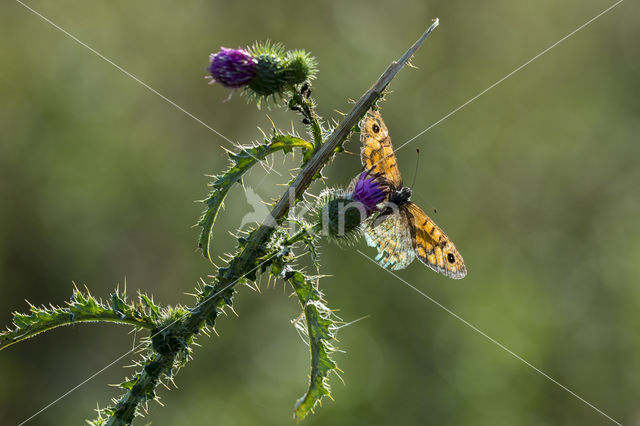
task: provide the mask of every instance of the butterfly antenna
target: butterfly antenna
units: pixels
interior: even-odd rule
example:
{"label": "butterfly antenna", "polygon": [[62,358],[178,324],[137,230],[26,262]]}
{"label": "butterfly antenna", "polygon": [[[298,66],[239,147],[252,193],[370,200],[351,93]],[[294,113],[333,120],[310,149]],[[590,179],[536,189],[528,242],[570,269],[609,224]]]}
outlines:
{"label": "butterfly antenna", "polygon": [[412,189],[413,189],[416,181],[418,168],[419,164],[419,160],[420,150],[416,148],[417,156],[416,164],[415,168],[413,181],[410,187]]}

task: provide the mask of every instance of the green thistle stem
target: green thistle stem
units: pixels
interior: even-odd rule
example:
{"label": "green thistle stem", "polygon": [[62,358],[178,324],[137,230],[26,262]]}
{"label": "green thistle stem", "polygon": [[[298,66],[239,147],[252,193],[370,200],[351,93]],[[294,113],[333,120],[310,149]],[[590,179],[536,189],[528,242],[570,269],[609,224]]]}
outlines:
{"label": "green thistle stem", "polygon": [[301,109],[301,113],[310,123],[306,125],[310,128],[314,143],[314,152],[317,151],[322,144],[322,128],[320,124],[319,118],[315,110],[315,106],[312,99],[309,97],[304,97],[299,91],[294,88],[290,88],[293,94],[289,105],[298,105]]}
{"label": "green thistle stem", "polygon": [[317,223],[310,227],[304,227],[297,232],[282,243],[283,246],[290,246],[300,241],[306,237],[311,237],[318,233],[322,228],[322,223]]}
{"label": "green thistle stem", "polygon": [[[394,61],[379,78],[370,89],[363,94],[351,110],[328,137],[312,158],[308,161],[303,169],[290,186],[271,212],[271,216],[277,220],[281,219],[289,210],[289,192],[293,191],[296,200],[300,198],[314,178],[326,164],[333,155],[335,151],[344,141],[356,124],[379,98],[392,80],[408,61],[428,36],[438,25],[438,19],[422,35],[405,53],[398,61]],[[264,225],[258,229],[258,235],[267,231]]]}
{"label": "green thistle stem", "polygon": [[140,404],[155,397],[155,388],[163,375],[170,371],[174,364],[175,356],[166,356],[155,354],[145,363],[144,369],[130,382],[133,384],[130,390],[123,396],[114,409],[115,410],[108,420],[104,424],[108,426],[126,426],[131,424],[136,416],[138,408]]}
{"label": "green thistle stem", "polygon": [[[220,268],[214,285],[208,286],[202,291],[199,304],[190,311],[190,315],[183,320],[168,327],[167,333],[181,331],[183,341],[188,342],[205,324],[212,325],[220,308],[231,303],[235,284],[241,279],[252,274],[261,266],[258,261],[275,229],[271,226],[264,224],[251,233],[240,253],[233,258],[227,268]],[[406,63],[430,33],[437,25],[437,20],[406,53],[398,61],[391,64],[378,80],[358,101],[349,113],[316,152],[280,199],[271,212],[271,216],[279,225],[290,209],[290,190],[294,193],[296,200],[300,199],[310,184],[332,156],[336,148],[343,142],[357,122],[381,95],[389,83]],[[173,364],[179,351],[175,350],[165,355],[157,354],[153,360],[155,368],[153,376],[145,370],[141,372],[139,381],[145,385],[138,387],[134,386],[119,402],[111,424],[130,424],[140,403],[151,398],[148,389],[156,387],[163,371]],[[126,423],[117,423],[121,418]]]}
{"label": "green thistle stem", "polygon": [[[272,269],[284,268],[286,248],[313,235],[310,231],[318,231],[321,224],[302,229],[279,244],[278,250],[266,253],[276,228],[271,221],[260,226],[247,237],[240,240],[239,251],[226,267],[220,268],[211,285],[206,285],[198,294],[198,303],[188,310],[181,307],[161,309],[148,297],[140,293],[138,303],[127,303],[125,296],[117,291],[112,295],[111,305],[107,306],[87,293],[75,292],[67,308],[31,308],[30,314],[14,314],[14,328],[0,333],[0,349],[16,342],[59,326],[80,322],[114,322],[152,330],[146,355],[140,364],[142,368],[131,378],[119,385],[127,391],[114,406],[100,411],[99,419],[89,423],[93,425],[130,425],[138,414],[140,405],[155,398],[155,388],[164,377],[171,378],[189,357],[194,338],[204,327],[213,327],[218,315],[225,306],[231,306],[237,283],[255,279],[258,271],[272,265]],[[293,91],[302,113],[308,119],[314,141],[313,145],[297,137],[275,133],[272,138],[259,145],[244,148],[238,153],[230,153],[231,167],[225,174],[216,177],[212,185],[214,189],[205,202],[207,206],[199,224],[202,228],[200,246],[204,255],[209,257],[209,241],[211,230],[220,206],[230,187],[241,179],[252,166],[278,150],[289,152],[295,147],[304,150],[303,168],[271,211],[270,218],[280,226],[289,211],[301,197],[349,135],[357,122],[380,97],[388,85],[433,29],[438,25],[437,20],[398,61],[392,63],[372,87],[362,96],[349,113],[326,139],[322,140],[322,128],[309,95]],[[303,418],[323,395],[329,395],[325,380],[328,372],[337,368],[327,355],[332,350],[328,342],[332,339],[330,311],[322,304],[322,296],[309,279],[299,272],[285,271],[285,278],[291,283],[303,307],[311,347],[312,369],[309,391],[296,406],[296,417]],[[293,53],[290,65],[292,75],[286,83],[296,85],[312,78],[315,65],[310,57],[303,52]]]}

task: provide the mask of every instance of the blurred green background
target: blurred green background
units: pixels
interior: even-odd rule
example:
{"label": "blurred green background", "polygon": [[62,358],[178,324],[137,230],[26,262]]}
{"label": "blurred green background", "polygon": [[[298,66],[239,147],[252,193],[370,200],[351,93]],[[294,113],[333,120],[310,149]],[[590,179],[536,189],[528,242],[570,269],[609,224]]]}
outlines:
{"label": "blurred green background", "polygon": [[[416,262],[398,275],[623,424],[640,425],[640,197],[639,4],[628,0],[397,152],[407,182],[412,179],[416,147],[422,151],[414,198],[449,234],[465,258],[470,274],[460,282],[442,277]],[[8,324],[11,311],[27,309],[26,299],[35,304],[64,304],[76,282],[105,297],[117,284],[151,293],[163,304],[193,303],[187,293],[214,269],[196,252],[197,220],[209,175],[225,169],[224,140],[20,5],[5,0],[0,17],[0,319]],[[237,2],[220,1],[160,2],[32,0],[29,5],[235,142],[248,143],[261,137],[257,127],[269,128],[269,117],[286,130],[297,117],[278,108],[258,110],[237,94],[226,104],[227,91],[204,80],[209,52],[268,39],[313,52],[321,65],[313,92],[323,116],[337,118],[403,52],[437,16],[442,22],[412,61],[419,69],[404,69],[394,81],[382,111],[397,147],[609,6],[613,1],[461,1]],[[604,425],[612,422],[350,249],[323,245],[323,273],[333,275],[320,283],[329,303],[346,322],[368,314],[369,318],[341,330],[337,357],[344,381],[331,377],[334,401],[328,399],[306,425]],[[307,386],[308,352],[290,323],[300,308],[281,283],[267,290],[264,281],[261,295],[242,286],[234,304],[239,317],[221,317],[214,337],[201,339],[193,361],[176,377],[177,391],[158,389],[165,407],[152,403],[149,415],[137,424],[293,425],[292,407]],[[19,423],[127,351],[134,342],[127,328],[110,325],[81,325],[56,330],[0,352],[0,425]],[[119,392],[108,386],[128,374],[129,357],[112,366],[32,420],[29,425],[80,424]],[[241,190],[232,194],[215,227],[217,254],[234,249],[231,231],[251,209]],[[256,168],[245,182],[264,198],[280,196],[287,178]],[[329,185],[344,185],[361,167],[357,155],[342,155],[326,170]],[[284,174],[296,164],[278,155],[274,165]],[[347,149],[358,152],[358,140],[352,137]],[[362,242],[356,247],[374,255]]]}

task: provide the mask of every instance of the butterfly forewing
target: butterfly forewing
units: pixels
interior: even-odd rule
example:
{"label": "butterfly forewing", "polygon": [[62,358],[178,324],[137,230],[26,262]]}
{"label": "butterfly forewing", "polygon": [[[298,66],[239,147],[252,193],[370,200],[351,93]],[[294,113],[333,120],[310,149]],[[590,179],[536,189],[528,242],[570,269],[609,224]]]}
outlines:
{"label": "butterfly forewing", "polygon": [[408,220],[410,225],[413,242],[413,246],[416,256],[425,264],[434,270],[455,279],[462,279],[466,274],[466,267],[463,259],[452,242],[446,235],[416,204],[409,202],[405,207],[408,214]]}
{"label": "butterfly forewing", "polygon": [[378,112],[370,110],[360,122],[361,140],[362,144],[361,153],[361,160],[366,170],[371,170],[371,174],[381,173],[384,178],[394,186],[399,189],[402,185],[402,180],[387,128]]}

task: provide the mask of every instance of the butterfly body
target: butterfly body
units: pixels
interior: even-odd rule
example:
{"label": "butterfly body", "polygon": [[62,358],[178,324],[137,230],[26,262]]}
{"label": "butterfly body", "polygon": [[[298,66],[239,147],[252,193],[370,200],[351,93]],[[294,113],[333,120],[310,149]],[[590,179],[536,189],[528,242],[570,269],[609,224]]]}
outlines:
{"label": "butterfly body", "polygon": [[411,193],[411,189],[407,187],[403,187],[397,190],[393,190],[388,197],[389,202],[401,207],[405,206],[406,204],[410,202]]}
{"label": "butterfly body", "polygon": [[412,191],[403,184],[387,128],[378,112],[370,110],[360,122],[362,148],[361,159],[365,168],[379,183],[386,193],[386,199],[380,211],[372,217],[365,231],[365,239],[369,245],[376,248],[378,252],[376,259],[381,266],[394,270],[402,269],[409,265],[416,257],[432,269],[454,279],[463,278],[466,274],[466,267],[461,256],[449,238],[411,199]]}

